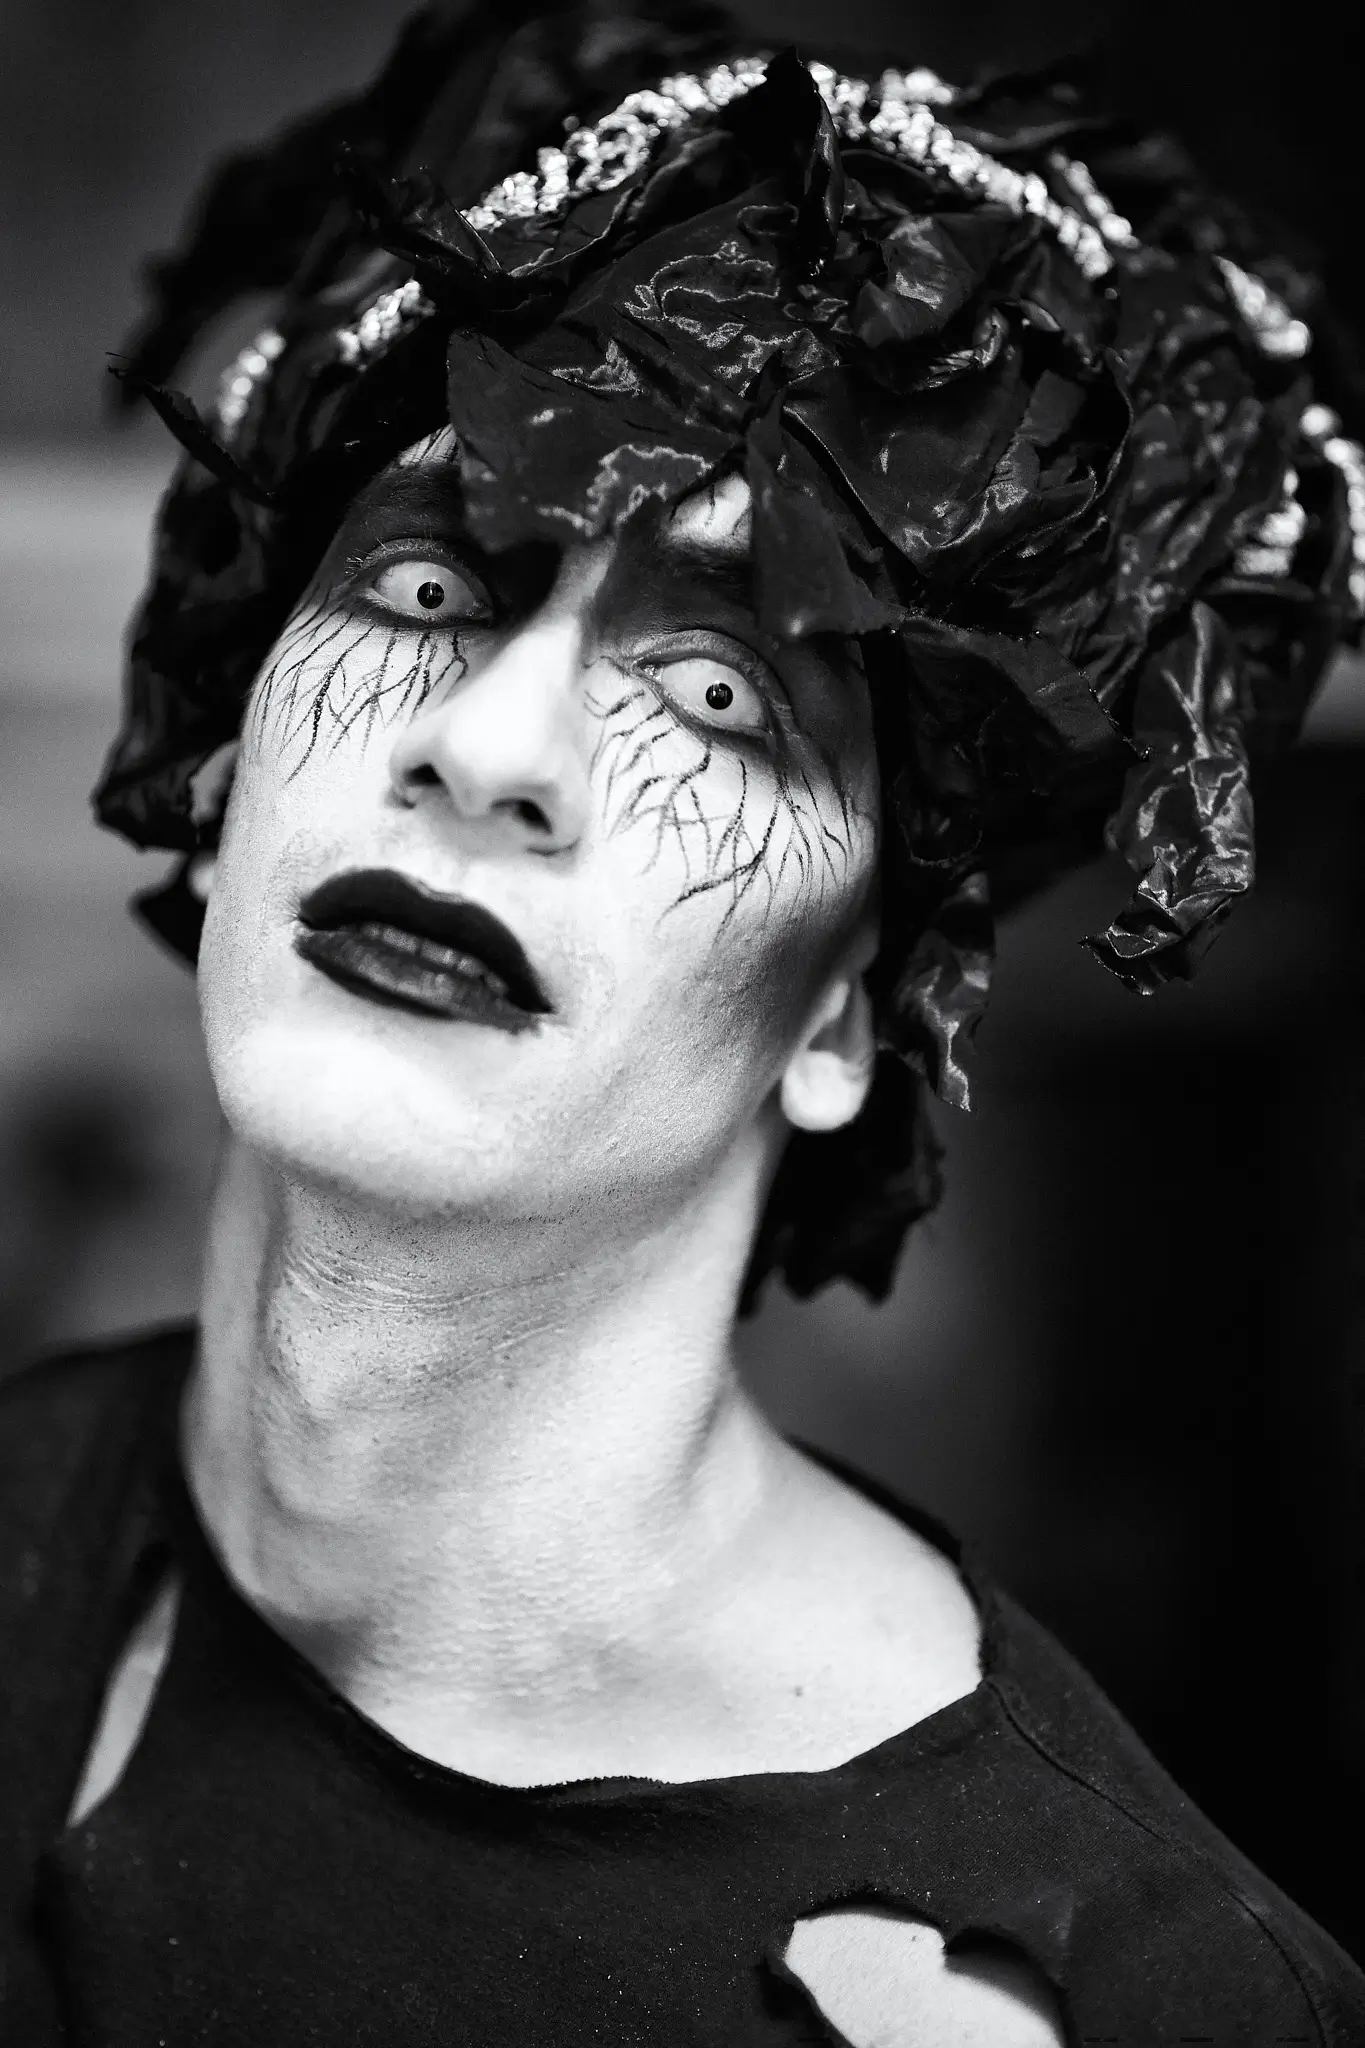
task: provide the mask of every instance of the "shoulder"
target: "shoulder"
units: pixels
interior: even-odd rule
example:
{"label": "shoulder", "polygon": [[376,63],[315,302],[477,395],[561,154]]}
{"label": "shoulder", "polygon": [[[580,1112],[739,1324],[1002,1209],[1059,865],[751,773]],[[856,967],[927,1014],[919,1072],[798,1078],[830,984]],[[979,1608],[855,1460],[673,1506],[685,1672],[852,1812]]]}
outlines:
{"label": "shoulder", "polygon": [[862,1871],[797,1921],[781,1966],[852,2048],[906,2048],[927,2037],[946,2048],[1044,2048],[1075,2039],[1299,2039],[1327,2048],[1352,2048],[1365,2039],[1365,1979],[1346,1954],[1255,1869],[1175,1785],[1099,1687],[1040,1626],[973,1573],[983,1615],[983,1681],[976,1693],[860,1761],[844,1787],[836,1818],[846,1838],[865,1834]]}
{"label": "shoulder", "polygon": [[110,1420],[184,1374],[193,1351],[194,1331],[191,1325],[176,1325],[67,1352],[45,1354],[0,1378],[0,1475],[7,1486],[20,1485],[34,1470],[34,1453],[44,1453],[57,1468],[71,1463]]}
{"label": "shoulder", "polygon": [[[944,2046],[981,2040],[1016,2048],[1068,2038],[1297,2038],[1338,2048],[1365,2041],[1365,1978],[1344,1951],[1259,1872],[1180,1790],[1096,1683],[1057,1642],[923,1520],[879,1499],[943,1554],[939,1563],[960,1568],[980,1619],[980,1683],[862,1758],[832,1781],[843,1801],[831,1814],[843,1843],[859,1843],[855,1879],[810,1908],[788,1952],[787,1967],[855,2048],[898,2048],[889,2009],[931,2014]],[[875,1501],[877,1491],[840,1473]]]}
{"label": "shoulder", "polygon": [[1021,1905],[1020,1929],[1030,1920],[1053,1979],[1070,1985],[1081,2032],[1113,2030],[1115,2017],[1158,2019],[1178,2034],[1214,2033],[1236,2019],[1251,2032],[1275,2019],[1281,2034],[1334,2043],[1365,2040],[1365,1978],[1339,1946],[1259,1872],[1179,1788],[1095,1681],[1045,1629],[999,1591],[986,1588],[985,1681],[998,1713],[996,1754],[1009,1759],[1008,1778],[1039,1815],[1036,1876],[1046,1889],[1049,1910],[1041,1918]]}
{"label": "shoulder", "polygon": [[51,1537],[73,1520],[98,1520],[101,1500],[116,1491],[129,1460],[145,1438],[152,1414],[160,1411],[187,1368],[193,1345],[192,1329],[176,1327],[106,1345],[41,1358],[0,1381],[0,1602],[8,1609],[37,1597]]}

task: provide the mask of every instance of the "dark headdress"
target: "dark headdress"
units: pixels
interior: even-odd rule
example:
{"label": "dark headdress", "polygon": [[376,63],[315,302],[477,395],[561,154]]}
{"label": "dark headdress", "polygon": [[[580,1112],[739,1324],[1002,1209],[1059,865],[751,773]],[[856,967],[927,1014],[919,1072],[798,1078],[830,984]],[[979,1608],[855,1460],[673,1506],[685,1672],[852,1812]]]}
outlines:
{"label": "dark headdress", "polygon": [[[918,1079],[965,1103],[963,1055],[988,993],[993,913],[1109,839],[1139,877],[1132,899],[1090,947],[1136,991],[1186,976],[1254,872],[1249,756],[1291,737],[1328,657],[1365,610],[1365,464],[1329,406],[1313,281],[1267,256],[1235,209],[1211,200],[1174,144],[1098,118],[1057,78],[1000,77],[955,91],[924,70],[883,72],[740,52],[733,26],[707,7],[604,0],[542,19],[503,1],[414,21],[372,89],[217,173],[184,253],[152,268],[155,310],[126,367],[126,391],[145,390],[189,451],[160,517],[154,577],[134,631],[126,720],[96,798],[101,818],[139,843],[195,852],[217,832],[203,769],[234,735],[250,685],[354,490],[420,434],[452,424],[468,522],[484,545],[598,536],[734,467],[752,486],[754,606],[777,637],[857,636],[871,685],[884,791],[884,941],[872,976],[883,1051],[869,1107],[847,1133],[792,1141],[763,1221],[751,1281],[776,1266],[801,1293],[840,1273],[883,1293],[905,1228],[937,1192]],[[213,423],[164,385],[192,343],[238,297],[276,290],[275,323],[230,370]],[[192,899],[178,882],[149,906],[154,922],[192,953]]]}

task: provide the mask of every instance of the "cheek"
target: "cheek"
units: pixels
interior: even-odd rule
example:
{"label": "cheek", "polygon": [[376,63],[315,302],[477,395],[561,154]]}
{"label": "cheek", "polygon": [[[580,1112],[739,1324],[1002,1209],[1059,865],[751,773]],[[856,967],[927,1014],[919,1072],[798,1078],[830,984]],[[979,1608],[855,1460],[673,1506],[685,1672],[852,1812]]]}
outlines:
{"label": "cheek", "polygon": [[298,821],[280,801],[279,786],[263,774],[244,748],[221,836],[215,875],[207,906],[198,959],[199,1004],[211,1055],[219,1054],[275,1006],[289,913],[281,898]]}
{"label": "cheek", "polygon": [[244,728],[244,750],[283,782],[302,772],[314,755],[368,739],[379,729],[408,721],[436,692],[450,688],[466,673],[466,659],[451,632],[400,630],[334,608],[310,594],[291,620],[271,654],[254,689]]}
{"label": "cheek", "polygon": [[267,687],[273,671],[266,669],[248,713],[225,818],[199,953],[200,1004],[211,1049],[219,1053],[289,1007],[289,993],[300,968],[291,949],[295,915],[302,889],[329,870],[350,864],[384,796],[387,773],[385,749],[343,744],[334,733],[306,749],[279,750],[263,736],[263,723],[280,712]]}
{"label": "cheek", "polygon": [[775,754],[685,726],[643,685],[626,679],[614,694],[590,700],[597,726],[591,770],[601,837],[642,874],[658,920],[665,920],[703,897],[716,941],[738,920],[750,936],[754,919],[780,928],[841,921],[852,899],[861,900],[876,855],[876,794],[870,762],[831,763],[805,738],[786,738]]}
{"label": "cheek", "polygon": [[650,1089],[690,1091],[695,1115],[698,1074],[719,1121],[756,1104],[774,1084],[824,979],[866,905],[877,862],[876,786],[870,763],[850,788],[839,788],[821,763],[807,756],[776,764],[682,728],[649,694],[624,687],[605,711],[593,769],[600,829],[598,901],[607,908],[620,995],[611,1029],[620,1065],[615,1083],[630,1091],[648,1065]]}
{"label": "cheek", "polygon": [[465,659],[449,634],[397,634],[384,627],[329,611],[310,600],[305,601],[277,643],[256,681],[246,712],[229,803],[221,832],[218,867],[206,933],[207,948],[255,962],[267,933],[287,922],[295,905],[281,901],[288,877],[326,865],[344,863],[359,822],[371,817],[386,793],[391,732],[410,718],[418,705],[464,673]]}

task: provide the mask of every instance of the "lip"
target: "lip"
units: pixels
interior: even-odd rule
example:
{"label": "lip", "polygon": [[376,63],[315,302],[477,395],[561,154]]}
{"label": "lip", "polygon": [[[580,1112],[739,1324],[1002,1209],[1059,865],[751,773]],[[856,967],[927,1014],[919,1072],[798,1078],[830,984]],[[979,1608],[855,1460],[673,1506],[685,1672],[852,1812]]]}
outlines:
{"label": "lip", "polygon": [[489,909],[465,899],[441,894],[393,869],[362,869],[334,875],[307,894],[299,907],[295,951],[334,981],[367,999],[442,1018],[487,1024],[508,1031],[523,1031],[554,1009],[517,938]]}

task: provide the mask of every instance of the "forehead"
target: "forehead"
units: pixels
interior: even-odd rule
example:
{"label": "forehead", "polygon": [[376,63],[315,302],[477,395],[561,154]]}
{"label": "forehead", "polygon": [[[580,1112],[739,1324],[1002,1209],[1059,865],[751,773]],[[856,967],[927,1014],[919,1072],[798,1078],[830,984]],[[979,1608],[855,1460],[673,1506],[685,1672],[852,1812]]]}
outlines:
{"label": "forehead", "polygon": [[490,557],[465,522],[459,442],[448,426],[408,445],[354,500],[342,530],[355,548],[385,542],[446,541],[460,556],[468,550],[497,595],[508,622],[535,611],[554,590],[626,632],[679,628],[713,630],[736,637],[780,676],[795,743],[815,749],[826,769],[845,787],[875,777],[875,754],[867,680],[856,640],[826,633],[808,638],[778,638],[761,626],[756,613],[752,551],[753,505],[747,480],[737,471],[725,471],[650,516],[636,517],[616,539],[584,544],[537,540]]}
{"label": "forehead", "polygon": [[[729,472],[695,489],[667,509],[649,530],[652,545],[671,554],[741,560],[749,556],[752,528],[751,494],[746,479],[737,472]],[[444,427],[407,446],[371,488],[382,491],[387,479],[402,484],[417,474],[436,483],[448,478],[453,490],[457,442],[452,428]]]}

